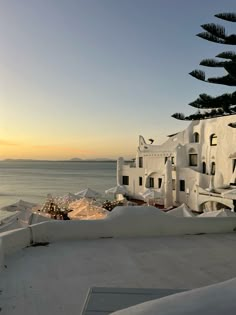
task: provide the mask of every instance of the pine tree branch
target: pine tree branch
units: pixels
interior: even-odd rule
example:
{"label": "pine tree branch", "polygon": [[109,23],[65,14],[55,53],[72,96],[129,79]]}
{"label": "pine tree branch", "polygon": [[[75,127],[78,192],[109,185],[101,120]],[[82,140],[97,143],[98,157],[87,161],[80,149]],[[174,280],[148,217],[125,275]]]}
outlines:
{"label": "pine tree branch", "polygon": [[225,75],[227,76],[219,77],[215,77],[209,78],[208,77],[207,82],[217,84],[221,84],[229,86],[236,86],[236,79],[230,75]]}
{"label": "pine tree branch", "polygon": [[232,61],[234,62],[229,62],[224,65],[225,70],[229,73],[229,75],[235,79],[236,81],[236,61]]}
{"label": "pine tree branch", "polygon": [[194,70],[188,74],[190,74],[190,75],[199,80],[204,81],[205,81],[205,72],[201,70]]}
{"label": "pine tree branch", "polygon": [[179,120],[185,120],[185,115],[182,113],[175,113],[170,117],[172,117]]}
{"label": "pine tree branch", "polygon": [[236,60],[236,53],[233,51],[226,51],[228,52],[223,52],[215,56],[218,58],[229,59],[231,59],[232,61],[235,60]]}
{"label": "pine tree branch", "polygon": [[219,38],[215,36],[210,33],[206,32],[203,32],[196,35],[197,36],[201,38],[205,39],[212,42],[224,44],[225,42],[224,40],[220,39]]}
{"label": "pine tree branch", "polygon": [[200,65],[208,67],[224,67],[224,64],[227,62],[220,62],[214,59],[203,59],[200,63]]}
{"label": "pine tree branch", "polygon": [[198,98],[194,101],[188,104],[191,106],[200,109],[212,109],[221,108],[222,106],[222,104],[226,104],[227,106],[231,106],[236,105],[236,91],[231,94],[232,93],[226,93],[222,95],[215,97],[210,96],[206,94],[200,94]]}
{"label": "pine tree branch", "polygon": [[228,21],[232,22],[236,22],[236,13],[218,13],[220,14],[215,14],[215,17]]}
{"label": "pine tree branch", "polygon": [[236,35],[232,34],[233,35],[227,36],[227,38],[225,40],[225,44],[232,45],[236,45]]}
{"label": "pine tree branch", "polygon": [[222,26],[218,24],[210,23],[208,24],[201,25],[202,28],[209,33],[218,38],[225,39],[227,37],[225,33],[225,28]]}
{"label": "pine tree branch", "polygon": [[[187,116],[182,113],[176,113],[171,116],[180,120],[199,120],[222,116],[235,115],[236,113],[236,91],[231,94],[227,93],[215,97],[205,94],[200,94],[197,99],[189,104],[191,106],[200,110],[197,113]],[[215,59],[203,59],[200,64],[201,66],[212,67],[220,67],[225,69],[228,73],[227,75],[220,77],[213,77],[206,79],[205,72],[201,70],[194,70],[188,74],[202,81],[216,84],[220,84],[230,86],[236,86],[236,53],[232,51],[227,51],[221,53],[216,56],[218,58],[226,59],[226,61],[219,61]],[[212,23],[202,25],[202,28],[206,31],[198,34],[197,36],[212,42],[229,45],[236,45],[236,34],[226,35],[224,26]],[[214,15],[217,17],[227,21],[236,22],[236,13],[221,13]],[[206,112],[202,112],[202,110],[206,110]]]}
{"label": "pine tree branch", "polygon": [[218,37],[208,32],[203,32],[196,35],[197,36],[201,38],[205,39],[212,42],[223,44],[232,45],[236,45],[236,35],[232,34],[233,35],[228,36],[224,39]]}

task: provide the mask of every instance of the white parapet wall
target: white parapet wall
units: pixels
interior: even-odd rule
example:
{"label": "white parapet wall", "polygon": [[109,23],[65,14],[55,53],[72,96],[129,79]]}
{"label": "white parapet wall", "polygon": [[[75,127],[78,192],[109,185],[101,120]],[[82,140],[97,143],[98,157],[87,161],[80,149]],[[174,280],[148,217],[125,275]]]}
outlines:
{"label": "white parapet wall", "polygon": [[125,207],[117,207],[112,211],[108,217],[102,220],[61,221],[56,221],[44,222],[31,226],[32,232],[32,237],[34,242],[51,242],[61,240],[106,238],[111,237],[138,237],[166,235],[181,235],[207,233],[221,233],[234,232],[236,228],[236,217],[199,218],[191,217],[184,217],[182,218],[171,216],[152,206],[147,207],[137,206]]}
{"label": "white parapet wall", "polygon": [[2,238],[0,238],[0,271],[1,271],[4,265],[4,252]]}
{"label": "white parapet wall", "polygon": [[17,251],[30,245],[31,241],[31,233],[30,228],[26,228],[16,229],[16,230],[4,232],[0,234],[0,238],[2,242],[3,250],[5,254],[10,254]]}
{"label": "white parapet wall", "polygon": [[108,227],[106,220],[73,220],[69,221],[53,220],[55,221],[44,222],[37,224],[31,226],[33,242],[35,243],[44,242],[49,242],[61,240],[86,239],[95,239],[109,236],[109,232]]}
{"label": "white parapet wall", "polygon": [[101,220],[55,221],[42,222],[28,227],[2,233],[0,233],[0,267],[4,262],[4,255],[8,255],[18,250],[26,247],[33,243],[53,242],[63,240],[93,239],[115,237],[113,238],[126,237],[144,237],[164,235],[180,235],[208,233],[233,233],[236,229],[236,217],[204,217],[200,218],[190,217],[183,217],[183,218],[171,216],[152,206],[132,206],[128,207],[116,207],[106,218]]}
{"label": "white parapet wall", "polygon": [[1,233],[0,234],[0,270],[4,265],[4,261],[5,255],[9,255],[20,250],[21,249],[26,247],[30,245],[32,240],[30,227],[27,228],[16,229],[14,230]]}

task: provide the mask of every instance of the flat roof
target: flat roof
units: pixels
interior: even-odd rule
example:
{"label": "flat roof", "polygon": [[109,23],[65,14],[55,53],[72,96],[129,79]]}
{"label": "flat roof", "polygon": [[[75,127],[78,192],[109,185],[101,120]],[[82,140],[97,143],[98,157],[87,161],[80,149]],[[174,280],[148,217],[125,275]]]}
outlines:
{"label": "flat roof", "polygon": [[182,289],[195,288],[215,283],[236,277],[236,270],[235,266],[236,256],[235,246],[236,234],[231,233],[227,234],[190,235],[180,236],[163,236],[148,238],[100,239],[96,240],[85,240],[58,242],[52,243],[47,246],[28,247],[6,258],[5,267],[1,273],[0,290],[0,299],[1,315],[9,314],[13,315],[66,314],[80,314],[89,288],[97,286],[133,288]]}

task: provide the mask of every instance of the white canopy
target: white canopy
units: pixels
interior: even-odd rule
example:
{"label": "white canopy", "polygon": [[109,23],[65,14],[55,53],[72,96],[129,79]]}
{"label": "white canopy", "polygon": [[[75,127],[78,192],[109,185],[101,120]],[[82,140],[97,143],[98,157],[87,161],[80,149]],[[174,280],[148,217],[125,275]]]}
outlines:
{"label": "white canopy", "polygon": [[100,193],[97,192],[89,188],[86,189],[81,191],[80,191],[76,193],[75,194],[76,197],[85,198],[96,198],[100,196]]}
{"label": "white canopy", "polygon": [[178,207],[167,212],[167,214],[174,215],[172,216],[179,217],[194,217],[194,215],[191,211],[191,210],[187,205],[183,203],[182,205]]}
{"label": "white canopy", "polygon": [[162,192],[157,191],[153,189],[150,188],[148,189],[142,193],[139,194],[145,199],[152,199],[159,198],[163,197],[161,193]]}
{"label": "white canopy", "polygon": [[127,193],[127,189],[123,186],[122,185],[118,185],[116,186],[111,188],[105,191],[106,194],[116,194],[114,195],[119,194],[123,194],[123,195]]}

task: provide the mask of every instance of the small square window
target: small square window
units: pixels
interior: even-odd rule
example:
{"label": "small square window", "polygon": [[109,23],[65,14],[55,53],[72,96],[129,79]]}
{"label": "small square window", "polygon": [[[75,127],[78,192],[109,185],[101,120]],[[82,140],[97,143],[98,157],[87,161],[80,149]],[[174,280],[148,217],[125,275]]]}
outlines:
{"label": "small square window", "polygon": [[154,188],[154,179],[155,178],[151,177],[149,179],[149,186],[150,188]]}
{"label": "small square window", "polygon": [[189,166],[197,166],[198,164],[198,160],[197,162],[198,158],[198,155],[196,154],[189,154]]}
{"label": "small square window", "polygon": [[210,141],[210,145],[212,146],[216,146],[217,144],[217,137],[214,133],[212,136],[211,134]]}
{"label": "small square window", "polygon": [[139,168],[143,168],[143,157],[139,157]]}
{"label": "small square window", "polygon": [[129,176],[123,176],[122,179],[122,184],[125,185],[129,185]]}
{"label": "small square window", "polygon": [[180,180],[179,184],[180,182],[180,191],[185,191],[185,180]]}

